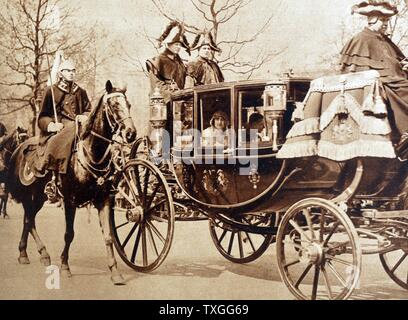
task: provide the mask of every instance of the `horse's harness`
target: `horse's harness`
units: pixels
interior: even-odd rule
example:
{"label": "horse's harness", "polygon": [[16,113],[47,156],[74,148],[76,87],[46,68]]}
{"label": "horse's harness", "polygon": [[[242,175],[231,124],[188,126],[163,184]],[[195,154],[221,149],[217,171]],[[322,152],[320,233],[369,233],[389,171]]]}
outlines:
{"label": "horse's harness", "polygon": [[[88,172],[97,180],[97,184],[101,186],[104,184],[112,169],[112,163],[115,155],[112,152],[112,147],[113,143],[122,144],[124,143],[115,139],[109,139],[92,130],[91,129],[90,134],[101,140],[106,142],[108,145],[102,158],[97,161],[93,160],[90,151],[84,146],[83,141],[79,136],[78,128],[79,128],[77,120],[76,121],[76,139],[79,143],[76,143],[78,154],[82,154],[84,157],[78,157],[78,160],[82,167]],[[114,97],[124,97],[128,107],[126,110],[129,110],[130,105],[128,102],[124,93],[120,91],[107,94],[103,97],[104,112],[113,137],[118,137],[125,121],[131,117],[129,112],[126,117],[118,118],[113,110],[108,100]],[[106,163],[102,168],[98,167],[106,162]]]}

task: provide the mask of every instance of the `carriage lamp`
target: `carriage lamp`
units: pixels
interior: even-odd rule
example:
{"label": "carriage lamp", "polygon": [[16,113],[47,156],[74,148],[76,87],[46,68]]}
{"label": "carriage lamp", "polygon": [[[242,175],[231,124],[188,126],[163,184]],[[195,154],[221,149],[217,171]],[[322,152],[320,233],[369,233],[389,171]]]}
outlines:
{"label": "carriage lamp", "polygon": [[273,151],[278,151],[279,135],[279,131],[282,127],[283,119],[284,114],[287,108],[286,103],[287,92],[285,83],[282,82],[278,83],[270,84],[265,87],[264,94],[264,111],[267,131],[267,135],[272,143],[272,147]]}
{"label": "carriage lamp", "polygon": [[164,104],[164,99],[160,92],[160,88],[156,87],[153,93],[150,97],[150,116],[151,134],[150,136],[152,144],[152,149],[158,156],[162,154],[162,146],[164,131],[166,125],[167,117],[167,108],[165,102]]}

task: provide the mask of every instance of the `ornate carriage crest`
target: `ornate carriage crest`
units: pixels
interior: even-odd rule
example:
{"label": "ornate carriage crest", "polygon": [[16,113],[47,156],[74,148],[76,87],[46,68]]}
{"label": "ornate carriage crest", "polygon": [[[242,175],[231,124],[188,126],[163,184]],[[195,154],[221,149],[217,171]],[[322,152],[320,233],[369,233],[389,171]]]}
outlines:
{"label": "ornate carriage crest", "polygon": [[203,171],[203,177],[202,184],[205,190],[210,193],[210,194],[215,195],[219,194],[220,192],[223,193],[227,191],[229,185],[229,181],[226,175],[222,169],[217,169],[219,170],[213,169],[207,169]]}

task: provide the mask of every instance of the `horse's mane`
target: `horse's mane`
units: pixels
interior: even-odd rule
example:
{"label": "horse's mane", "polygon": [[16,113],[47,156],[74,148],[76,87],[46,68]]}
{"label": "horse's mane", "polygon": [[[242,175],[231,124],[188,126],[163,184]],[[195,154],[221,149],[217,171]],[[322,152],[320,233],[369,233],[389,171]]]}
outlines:
{"label": "horse's mane", "polygon": [[88,119],[84,127],[83,131],[81,135],[81,139],[85,139],[90,133],[93,127],[94,122],[97,114],[98,114],[99,110],[103,104],[103,101],[104,95],[102,95],[97,105],[91,112],[88,117]]}

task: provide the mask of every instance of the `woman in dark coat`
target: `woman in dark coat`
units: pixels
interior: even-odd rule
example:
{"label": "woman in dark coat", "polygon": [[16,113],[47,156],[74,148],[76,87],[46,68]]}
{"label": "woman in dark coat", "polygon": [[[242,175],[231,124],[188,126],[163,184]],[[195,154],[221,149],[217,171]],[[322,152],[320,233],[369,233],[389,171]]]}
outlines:
{"label": "woman in dark coat", "polygon": [[372,0],[367,2],[363,2],[353,7],[353,12],[367,16],[368,20],[368,26],[362,31],[349,40],[341,52],[341,59],[340,63],[343,72],[355,72],[369,70],[378,70],[382,84],[391,109],[389,111],[390,119],[394,126],[395,133],[400,136],[404,134],[408,128],[408,81],[407,77],[408,63],[407,59],[401,51],[386,34],[389,19],[398,12],[396,7],[385,1],[376,1]]}

